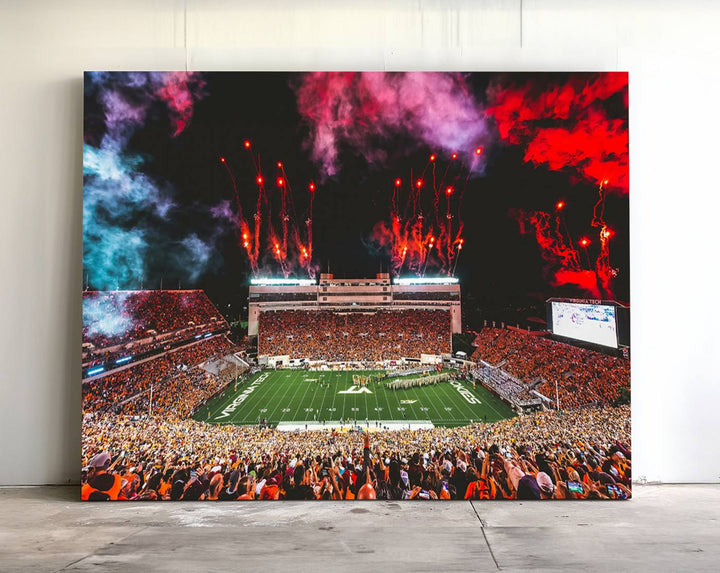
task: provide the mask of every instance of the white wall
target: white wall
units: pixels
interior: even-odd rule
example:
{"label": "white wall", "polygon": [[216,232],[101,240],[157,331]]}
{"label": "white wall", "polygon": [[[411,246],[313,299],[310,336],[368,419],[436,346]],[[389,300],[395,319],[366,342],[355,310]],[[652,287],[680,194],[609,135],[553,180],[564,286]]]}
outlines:
{"label": "white wall", "polygon": [[720,84],[720,10],[714,2],[497,0],[361,2],[313,1],[173,1],[163,2],[81,0],[0,2],[0,52],[4,69],[0,77],[0,318],[0,485],[76,482],[80,465],[80,364],[82,70],[91,69],[297,70],[302,69],[630,70],[632,265],[633,418],[636,479],[668,481],[716,481],[720,476],[720,449],[715,434],[720,406],[720,387],[716,356],[720,356],[718,289],[718,155]]}

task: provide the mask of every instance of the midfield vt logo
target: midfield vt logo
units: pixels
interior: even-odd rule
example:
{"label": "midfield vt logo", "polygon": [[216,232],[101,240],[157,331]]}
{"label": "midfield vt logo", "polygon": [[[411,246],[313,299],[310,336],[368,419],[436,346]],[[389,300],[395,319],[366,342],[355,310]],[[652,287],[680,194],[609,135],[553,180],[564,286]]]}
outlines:
{"label": "midfield vt logo", "polygon": [[372,392],[367,387],[363,386],[362,387],[358,386],[352,386],[347,390],[337,392],[340,394],[358,394],[367,393],[371,394]]}

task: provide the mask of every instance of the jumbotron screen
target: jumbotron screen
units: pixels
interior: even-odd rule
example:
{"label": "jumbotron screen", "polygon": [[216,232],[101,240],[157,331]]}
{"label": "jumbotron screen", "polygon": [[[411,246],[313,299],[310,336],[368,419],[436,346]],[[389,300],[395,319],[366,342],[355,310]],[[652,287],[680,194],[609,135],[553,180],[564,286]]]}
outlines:
{"label": "jumbotron screen", "polygon": [[560,336],[597,344],[614,348],[618,348],[615,306],[598,304],[562,302],[552,301],[552,328],[553,334]]}

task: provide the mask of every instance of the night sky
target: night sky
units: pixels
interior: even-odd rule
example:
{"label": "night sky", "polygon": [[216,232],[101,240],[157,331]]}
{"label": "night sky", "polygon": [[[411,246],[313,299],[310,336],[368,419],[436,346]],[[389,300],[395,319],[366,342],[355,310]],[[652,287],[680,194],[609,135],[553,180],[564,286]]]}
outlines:
{"label": "night sky", "polygon": [[[515,320],[544,315],[542,303],[551,296],[612,299],[629,303],[629,226],[627,175],[627,87],[609,74],[451,74],[454,83],[434,91],[432,77],[422,84],[432,93],[444,92],[449,97],[406,109],[381,97],[368,103],[362,89],[387,90],[407,102],[400,74],[363,87],[348,77],[348,100],[332,101],[326,78],[276,73],[208,73],[170,84],[162,74],[90,74],[85,77],[85,280],[91,289],[160,288],[161,277],[165,288],[202,288],[223,311],[236,315],[245,307],[251,267],[239,236],[237,203],[229,170],[235,180],[244,219],[252,223],[258,187],[251,154],[258,154],[274,217],[279,213],[276,162],[281,161],[293,193],[294,209],[287,212],[303,233],[309,210],[308,182],[316,182],[313,219],[313,268],[343,277],[366,277],[391,267],[391,254],[374,240],[373,227],[381,220],[389,221],[394,181],[399,176],[405,185],[428,165],[428,156],[436,153],[438,173],[449,164],[452,151],[468,162],[454,183],[463,196],[458,215],[464,222],[464,246],[455,269],[463,290],[466,318],[472,323],[483,318]],[[608,260],[615,275],[598,296],[573,284],[558,284],[554,277],[564,264],[541,248],[531,225],[519,223],[517,212],[546,212],[554,222],[557,201],[563,201],[561,233],[573,241],[583,270],[594,264],[599,252],[598,228],[591,227],[599,182],[609,173],[603,220],[612,231]],[[343,114],[350,119],[335,142],[334,173],[328,177],[327,163],[318,155],[319,123]],[[448,116],[460,100],[481,117],[484,125],[465,138],[465,118],[455,126]],[[259,261],[262,276],[282,276],[270,253]],[[303,88],[328,99],[299,107],[298,98]],[[482,146],[482,163],[470,166],[475,146]],[[581,236],[591,239],[586,254],[577,244]],[[453,128],[441,135],[430,133],[436,126]],[[307,276],[307,272],[295,265],[291,276]],[[441,271],[429,263],[427,276]],[[325,109],[329,115],[319,119],[316,111]],[[440,116],[426,117],[445,105]],[[424,94],[416,85],[411,97]],[[242,143],[251,141],[251,152]]]}

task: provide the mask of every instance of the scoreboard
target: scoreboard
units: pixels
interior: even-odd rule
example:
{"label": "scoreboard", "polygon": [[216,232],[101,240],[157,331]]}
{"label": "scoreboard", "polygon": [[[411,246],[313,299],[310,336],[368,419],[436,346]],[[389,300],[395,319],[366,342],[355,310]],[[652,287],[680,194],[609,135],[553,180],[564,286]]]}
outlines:
{"label": "scoreboard", "polygon": [[618,324],[617,305],[611,302],[568,299],[549,299],[549,322],[553,335],[566,338],[617,349],[618,345]]}

